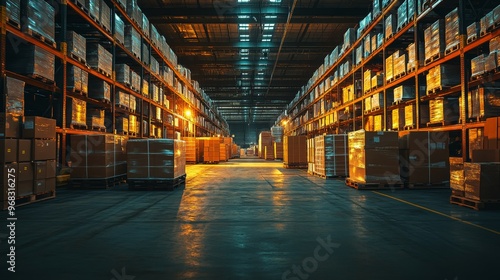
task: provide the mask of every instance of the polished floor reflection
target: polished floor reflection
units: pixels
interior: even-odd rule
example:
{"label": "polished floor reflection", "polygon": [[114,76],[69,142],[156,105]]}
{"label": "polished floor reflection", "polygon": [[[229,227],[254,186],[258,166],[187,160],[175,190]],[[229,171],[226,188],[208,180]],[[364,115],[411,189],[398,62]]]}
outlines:
{"label": "polished floor reflection", "polygon": [[0,279],[96,279],[111,280],[207,279],[500,279],[497,268],[500,252],[500,211],[480,212],[448,204],[449,190],[358,191],[345,186],[341,180],[326,180],[308,175],[305,171],[284,169],[279,162],[241,159],[215,165],[188,165],[188,180],[185,187],[169,192],[130,192],[124,187],[112,190],[60,190],[55,200],[18,208],[16,231],[16,273],[5,276],[6,239],[0,243],[2,260]]}

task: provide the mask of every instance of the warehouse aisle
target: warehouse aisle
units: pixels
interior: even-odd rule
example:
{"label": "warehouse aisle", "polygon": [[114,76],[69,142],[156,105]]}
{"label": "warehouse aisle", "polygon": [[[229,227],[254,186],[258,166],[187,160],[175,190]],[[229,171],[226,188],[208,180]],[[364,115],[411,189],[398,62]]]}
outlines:
{"label": "warehouse aisle", "polygon": [[[405,191],[385,192],[358,191],[345,187],[341,181],[323,179],[310,176],[303,170],[282,169],[282,163],[243,159],[215,165],[188,165],[188,181],[185,187],[171,192],[131,192],[123,188],[112,190],[61,190],[54,200],[17,209],[16,277],[3,279],[113,279],[117,280],[196,279],[469,279],[496,279],[497,275],[485,275],[494,272],[500,256],[500,212],[478,212],[448,204],[448,190]],[[6,242],[1,242],[2,252],[6,250]],[[454,221],[451,216],[470,222]]]}

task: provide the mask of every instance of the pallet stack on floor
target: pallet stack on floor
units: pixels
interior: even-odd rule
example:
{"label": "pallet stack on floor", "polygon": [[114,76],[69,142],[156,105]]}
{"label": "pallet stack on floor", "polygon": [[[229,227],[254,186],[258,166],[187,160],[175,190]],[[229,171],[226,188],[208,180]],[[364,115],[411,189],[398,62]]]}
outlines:
{"label": "pallet stack on floor", "polygon": [[70,153],[71,167],[71,183],[73,187],[92,188],[108,188],[117,185],[125,180],[127,173],[126,150],[126,144],[129,137],[109,134],[96,134],[94,135],[72,135],[70,138],[70,145],[71,149]]}
{"label": "pallet stack on floor", "polygon": [[303,135],[299,136],[284,136],[283,143],[283,164],[285,168],[307,169],[308,164],[307,163],[307,137]]}
{"label": "pallet stack on floor", "polygon": [[135,139],[127,141],[127,182],[130,189],[172,189],[184,182],[186,175],[186,149],[185,142],[181,140],[163,139]]}
{"label": "pallet stack on floor", "polygon": [[346,134],[341,134],[337,135],[322,135],[314,137],[315,145],[315,160],[314,164],[315,168],[314,174],[324,178],[340,177],[344,177],[348,176],[349,161],[348,148],[348,139]]}
{"label": "pallet stack on floor", "polygon": [[258,148],[259,152],[259,157],[266,160],[274,160],[274,154],[273,139],[271,133],[271,131],[262,131],[259,135],[259,144]]}

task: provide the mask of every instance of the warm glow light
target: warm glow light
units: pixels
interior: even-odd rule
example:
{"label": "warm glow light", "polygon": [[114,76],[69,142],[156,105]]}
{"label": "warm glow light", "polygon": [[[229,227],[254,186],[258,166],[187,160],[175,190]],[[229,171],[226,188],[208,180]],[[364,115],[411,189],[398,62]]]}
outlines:
{"label": "warm glow light", "polygon": [[187,109],[185,112],[185,116],[187,117],[191,117],[192,113],[191,110]]}
{"label": "warm glow light", "polygon": [[285,125],[286,125],[288,121],[286,120],[282,120],[282,124]]}

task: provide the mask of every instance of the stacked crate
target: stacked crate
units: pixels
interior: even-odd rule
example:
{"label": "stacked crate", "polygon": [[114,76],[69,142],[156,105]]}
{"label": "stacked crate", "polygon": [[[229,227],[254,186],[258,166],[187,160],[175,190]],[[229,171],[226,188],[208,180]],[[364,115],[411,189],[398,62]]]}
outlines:
{"label": "stacked crate", "polygon": [[386,16],[384,28],[385,26],[385,38],[386,40],[390,38],[396,33],[395,18],[393,15],[394,14],[389,14],[387,17]]}
{"label": "stacked crate", "polygon": [[102,181],[117,178],[124,178],[127,172],[126,149],[127,136],[103,134],[97,134],[95,135],[70,135],[70,145],[71,149],[70,154],[71,166],[72,170],[71,177],[72,180],[100,180]]}
{"label": "stacked crate", "polygon": [[[272,152],[273,154],[273,148],[271,131],[262,131],[259,135],[259,147],[258,145],[259,151],[259,157],[263,159],[267,156],[268,154],[270,159]],[[268,153],[266,153],[265,149],[268,145],[269,149],[268,147]]]}
{"label": "stacked crate", "polygon": [[[54,193],[55,195],[56,175],[56,120],[39,117],[24,117],[23,122],[23,130],[22,134],[24,139],[29,139],[31,143],[31,160],[33,164],[33,183],[31,187],[32,194],[39,195],[37,194]],[[17,190],[21,196],[30,194],[29,185],[26,180],[22,187],[26,188]],[[27,142],[23,144],[27,145]]]}
{"label": "stacked crate", "polygon": [[114,14],[114,36],[117,41],[121,44],[124,45],[125,43],[125,26],[124,22],[118,14]]}
{"label": "stacked crate", "polygon": [[23,7],[21,10],[23,22],[22,27],[24,32],[26,32],[29,34],[44,38],[45,41],[53,43],[55,48],[55,8],[47,2],[43,0],[32,0],[28,1],[21,1]]}
{"label": "stacked crate", "polygon": [[70,56],[84,63],[86,62],[86,38],[73,31],[68,31],[67,34],[67,52],[68,56]]}
{"label": "stacked crate", "polygon": [[465,179],[464,166],[464,162],[462,157],[450,157],[449,159],[450,171],[450,187],[452,191],[452,195],[463,197],[464,197],[465,193]]}
{"label": "stacked crate", "polygon": [[338,135],[323,135],[315,137],[315,174],[324,177],[344,177],[348,176],[348,166],[349,168],[348,160],[349,160],[347,134],[340,134]]}
{"label": "stacked crate", "polygon": [[111,32],[111,17],[112,15],[110,7],[107,5],[105,1],[101,0],[100,0],[99,19],[101,25],[103,26],[106,31]]}
{"label": "stacked crate", "polygon": [[404,108],[397,108],[393,110],[392,109],[391,115],[392,119],[391,128],[393,130],[400,130],[404,129],[405,123],[405,121]]}
{"label": "stacked crate", "polygon": [[439,186],[448,185],[450,180],[449,153],[449,141],[448,132],[430,132],[408,131],[402,131],[399,135],[401,173],[401,177],[408,183],[410,187],[429,186]]}
{"label": "stacked crate", "polygon": [[393,94],[393,101],[395,102],[399,102],[414,99],[415,97],[415,87],[413,86],[402,85],[395,88],[394,87]]}
{"label": "stacked crate", "polygon": [[113,59],[112,54],[108,51],[101,45],[92,43],[87,45],[87,61],[89,66],[93,68],[107,76],[111,77],[113,72],[112,71],[112,67]]}
{"label": "stacked crate", "polygon": [[347,181],[354,183],[388,185],[401,184],[399,165],[399,156],[398,133],[389,131],[368,132],[363,130],[348,133],[349,155],[349,177]]}
{"label": "stacked crate", "polygon": [[425,65],[433,61],[437,58],[442,57],[444,51],[445,45],[444,46],[445,41],[444,34],[444,23],[443,19],[439,19],[430,26],[424,30],[425,59]]}
{"label": "stacked crate", "polygon": [[314,138],[311,138],[307,139],[307,157],[308,169],[308,173],[313,174],[314,174],[315,170],[315,140]]}
{"label": "stacked crate", "polygon": [[500,200],[500,188],[498,188],[498,183],[500,180],[500,162],[464,162],[464,169],[465,179],[464,194],[465,198],[475,201],[496,201]]}
{"label": "stacked crate", "polygon": [[185,167],[186,159],[186,151],[185,142],[181,140],[163,139],[135,139],[128,141],[126,147],[127,181],[132,188],[139,181],[149,181],[151,185],[147,187],[154,187],[167,183],[180,178],[185,177],[186,173]]}
{"label": "stacked crate", "polygon": [[21,1],[19,0],[7,0],[6,3],[6,11],[8,23],[9,22],[13,24],[19,28],[21,25]]}
{"label": "stacked crate", "polygon": [[299,136],[285,136],[283,140],[283,162],[285,167],[296,168],[303,168],[307,167],[307,143],[306,145],[307,140],[306,136],[303,135]]}
{"label": "stacked crate", "polygon": [[447,64],[442,64],[435,67],[431,68],[426,76],[427,94],[432,93],[438,90],[444,89],[446,87],[450,87],[455,86],[460,84],[460,70],[457,65]]}
{"label": "stacked crate", "polygon": [[141,39],[140,35],[133,25],[126,25],[125,28],[125,47],[136,57],[140,59],[141,59]]}
{"label": "stacked crate", "polygon": [[111,98],[111,86],[106,82],[98,78],[92,77],[88,84],[90,84],[88,92],[88,96],[92,98],[106,102],[110,102]]}
{"label": "stacked crate", "polygon": [[89,107],[89,104],[87,104],[87,125],[90,129],[95,130],[104,131],[106,130],[105,123],[105,111],[101,109],[97,108]]}
{"label": "stacked crate", "polygon": [[401,3],[397,10],[397,30],[399,30],[403,27],[408,23],[408,6],[407,0],[406,0]]}
{"label": "stacked crate", "polygon": [[18,46],[19,52],[23,54],[23,56],[7,57],[7,64],[9,69],[20,74],[24,74],[27,75],[44,80],[53,81],[55,80],[55,56],[49,52],[38,46],[33,45],[29,44],[22,44]]}
{"label": "stacked crate", "polygon": [[441,123],[448,124],[453,123],[458,121],[460,116],[458,98],[447,98],[441,97],[429,101],[429,119],[430,117],[429,123],[433,124],[434,123]]}
{"label": "stacked crate", "polygon": [[86,121],[87,123],[87,116],[86,109],[87,105],[85,101],[75,98],[68,97],[66,105],[66,122],[70,128],[85,129],[87,128]]}
{"label": "stacked crate", "polygon": [[401,76],[406,74],[407,59],[408,57],[406,54],[399,51],[397,51],[393,53],[393,76],[398,78]]}
{"label": "stacked crate", "polygon": [[117,64],[115,65],[116,77],[116,81],[129,86],[131,85],[131,81],[130,67],[126,64]]}
{"label": "stacked crate", "polygon": [[283,142],[273,142],[274,146],[274,158],[276,159],[280,159],[282,160],[284,156],[283,147]]}
{"label": "stacked crate", "polygon": [[445,51],[446,53],[450,52],[459,48],[460,42],[459,21],[458,8],[456,8],[453,10],[445,16],[445,47],[446,45]]}
{"label": "stacked crate", "polygon": [[220,160],[220,139],[217,137],[206,137],[208,138],[203,138],[203,162],[208,163],[218,163]]}
{"label": "stacked crate", "polygon": [[468,111],[467,109],[469,119],[487,118],[500,115],[500,92],[496,86],[482,86],[477,88],[471,89],[468,95]]}

